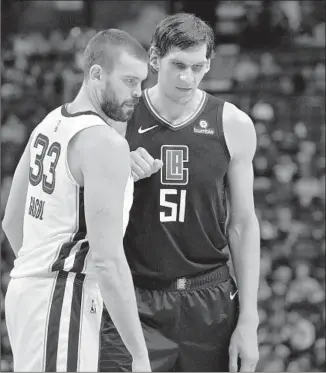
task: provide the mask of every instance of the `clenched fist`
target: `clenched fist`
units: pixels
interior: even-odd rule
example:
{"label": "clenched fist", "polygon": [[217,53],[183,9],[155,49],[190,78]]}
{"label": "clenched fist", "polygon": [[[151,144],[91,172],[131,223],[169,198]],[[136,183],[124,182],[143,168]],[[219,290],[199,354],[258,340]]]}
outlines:
{"label": "clenched fist", "polygon": [[133,177],[135,181],[149,177],[161,169],[163,165],[162,161],[158,159],[154,159],[144,148],[140,147],[138,149],[130,153],[131,161],[131,168]]}

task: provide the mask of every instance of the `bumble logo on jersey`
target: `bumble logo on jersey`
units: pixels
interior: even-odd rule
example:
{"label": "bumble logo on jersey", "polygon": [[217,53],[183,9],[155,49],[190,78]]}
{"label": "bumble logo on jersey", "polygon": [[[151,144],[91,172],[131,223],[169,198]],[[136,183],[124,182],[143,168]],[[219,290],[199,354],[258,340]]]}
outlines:
{"label": "bumble logo on jersey", "polygon": [[208,127],[208,122],[204,120],[200,120],[199,123],[199,127],[194,126],[194,133],[202,134],[213,135],[215,134],[215,131],[213,129],[209,128]]}

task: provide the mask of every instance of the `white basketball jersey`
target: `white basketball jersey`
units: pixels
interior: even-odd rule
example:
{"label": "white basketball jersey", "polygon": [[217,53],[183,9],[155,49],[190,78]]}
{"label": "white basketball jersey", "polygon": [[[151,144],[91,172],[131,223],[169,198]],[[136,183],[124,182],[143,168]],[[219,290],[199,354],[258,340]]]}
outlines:
{"label": "white basketball jersey", "polygon": [[[87,237],[84,209],[84,199],[83,188],[76,183],[69,170],[67,159],[67,151],[70,140],[80,131],[89,127],[107,125],[97,114],[91,111],[71,114],[62,106],[51,112],[35,129],[30,147],[30,166],[29,181],[25,210],[23,233],[23,244],[15,261],[11,276],[14,278],[37,275],[45,275],[61,270],[79,273],[94,274],[94,268],[92,264]],[[124,232],[126,228],[133,199],[133,180],[130,176],[125,189],[124,218]]]}

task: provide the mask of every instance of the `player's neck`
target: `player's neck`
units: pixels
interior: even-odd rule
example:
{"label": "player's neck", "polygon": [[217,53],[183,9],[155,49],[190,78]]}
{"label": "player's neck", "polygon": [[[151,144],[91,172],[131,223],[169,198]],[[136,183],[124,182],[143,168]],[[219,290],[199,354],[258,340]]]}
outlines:
{"label": "player's neck", "polygon": [[105,115],[99,104],[86,89],[84,85],[85,84],[83,84],[75,99],[70,103],[68,109],[69,113],[83,112],[88,111],[92,111],[96,113],[107,123],[109,118]]}
{"label": "player's neck", "polygon": [[165,119],[169,121],[172,125],[175,124],[177,125],[180,121],[184,121],[188,117],[193,114],[196,110],[202,98],[203,92],[198,88],[193,98],[189,102],[183,103],[179,103],[174,101],[170,98],[162,91],[161,91],[159,86],[155,84],[155,86],[148,90],[148,95],[151,102],[157,112]]}
{"label": "player's neck", "polygon": [[68,109],[69,113],[74,113],[84,111],[91,111],[95,112],[100,115],[103,120],[118,132],[121,136],[125,137],[127,123],[117,122],[110,118],[106,116],[106,114],[102,111],[101,107],[97,102],[85,88],[84,83],[76,97],[69,105]]}

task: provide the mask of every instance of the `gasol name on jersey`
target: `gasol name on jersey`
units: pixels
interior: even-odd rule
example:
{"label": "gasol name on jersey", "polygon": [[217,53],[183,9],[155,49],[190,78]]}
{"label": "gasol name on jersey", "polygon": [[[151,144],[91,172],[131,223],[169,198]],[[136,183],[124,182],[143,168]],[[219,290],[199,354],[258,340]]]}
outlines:
{"label": "gasol name on jersey", "polygon": [[41,220],[43,220],[43,215],[44,211],[45,201],[38,199],[32,196],[31,195],[29,210],[28,214],[35,218]]}

